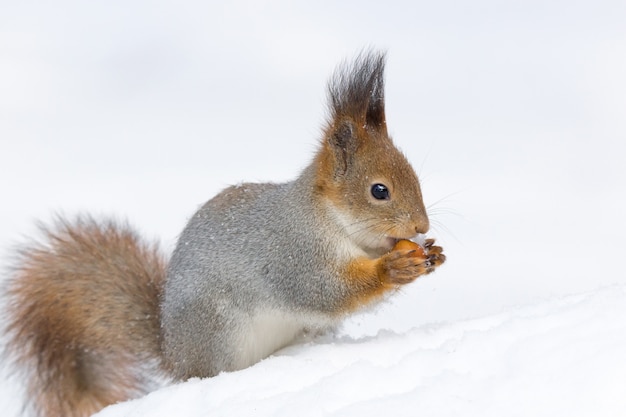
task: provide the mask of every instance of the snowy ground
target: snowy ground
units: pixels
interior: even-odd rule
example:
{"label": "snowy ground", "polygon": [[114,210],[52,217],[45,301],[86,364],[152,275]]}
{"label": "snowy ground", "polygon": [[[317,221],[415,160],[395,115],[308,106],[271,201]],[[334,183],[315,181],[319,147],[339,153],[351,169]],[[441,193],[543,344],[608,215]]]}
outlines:
{"label": "snowy ground", "polygon": [[565,297],[483,318],[450,323],[422,326],[401,334],[383,331],[373,337],[354,339],[349,337],[333,338],[286,349],[248,369],[205,380],[193,380],[152,393],[142,399],[113,406],[99,413],[98,417],[243,416],[415,416],[615,416],[623,416],[626,411],[626,361],[623,353],[626,349],[626,286],[618,286],[576,296]]}
{"label": "snowy ground", "polygon": [[[138,402],[111,408],[106,415],[155,415],[175,403],[192,416],[211,408],[212,414],[237,415],[235,407],[257,407],[259,415],[328,411],[351,415],[361,408],[373,415],[386,405],[408,415],[549,415],[626,415],[626,408],[617,393],[624,392],[624,303],[626,236],[626,3],[620,0],[459,2],[455,1],[323,1],[298,4],[281,0],[213,2],[94,1],[81,3],[63,0],[52,3],[1,2],[0,16],[0,267],[7,266],[10,246],[33,233],[35,219],[49,220],[53,212],[107,214],[127,218],[149,237],[157,237],[168,251],[193,210],[225,186],[242,181],[281,181],[293,178],[309,161],[317,143],[324,112],[324,83],[338,61],[369,45],[388,49],[387,112],[390,133],[420,174],[433,225],[431,233],[445,249],[449,261],[437,273],[413,284],[378,311],[349,320],[340,338],[294,348],[245,371],[168,388]],[[19,405],[16,381],[0,380],[0,414],[13,417]]]}

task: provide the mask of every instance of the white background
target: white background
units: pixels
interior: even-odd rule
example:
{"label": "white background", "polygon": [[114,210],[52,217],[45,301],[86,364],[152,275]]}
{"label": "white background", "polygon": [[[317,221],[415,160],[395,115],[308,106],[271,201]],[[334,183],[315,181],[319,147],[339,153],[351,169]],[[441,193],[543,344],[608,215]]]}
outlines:
{"label": "white background", "polygon": [[595,0],[577,1],[322,1],[306,4],[284,1],[177,2],[170,1],[2,2],[0,12],[0,244],[3,266],[10,264],[10,247],[35,233],[35,220],[49,221],[54,213],[111,215],[128,220],[150,239],[159,239],[169,252],[185,223],[197,207],[227,185],[243,181],[284,181],[294,178],[314,155],[325,114],[325,84],[335,65],[366,47],[387,49],[387,120],[391,135],[418,171],[433,225],[431,233],[445,249],[449,261],[437,273],[412,285],[379,312],[352,320],[347,327],[352,335],[387,329],[402,331],[423,324],[477,317],[549,298],[626,282],[622,266],[626,225],[626,2]]}

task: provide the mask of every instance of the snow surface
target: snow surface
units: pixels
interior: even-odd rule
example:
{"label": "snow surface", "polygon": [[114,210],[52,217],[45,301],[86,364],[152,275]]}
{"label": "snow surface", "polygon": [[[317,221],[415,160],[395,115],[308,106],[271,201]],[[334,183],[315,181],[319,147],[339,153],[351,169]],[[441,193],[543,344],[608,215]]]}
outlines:
{"label": "snow surface", "polygon": [[141,399],[111,406],[96,415],[100,417],[243,416],[419,416],[623,416],[626,412],[626,285],[579,295],[559,298],[504,313],[471,320],[422,326],[400,334],[383,330],[371,338],[331,337],[308,344],[290,347],[251,367],[238,372],[221,374],[211,379],[196,379],[156,391]]}
{"label": "snow surface", "polygon": [[[626,415],[626,407],[618,394],[624,393],[624,254],[626,250],[626,3],[622,0],[429,1],[367,0],[296,2],[284,0],[182,1],[63,1],[0,3],[0,268],[10,263],[10,247],[35,233],[34,220],[48,221],[55,212],[71,214],[82,212],[126,218],[148,237],[156,236],[168,252],[191,213],[223,187],[243,181],[285,181],[293,178],[309,161],[317,145],[324,116],[324,84],[337,63],[368,45],[389,49],[386,77],[387,121],[391,135],[417,169],[433,227],[430,233],[444,249],[449,261],[437,272],[409,286],[377,311],[351,318],[338,337],[292,348],[250,369],[204,381],[192,381],[159,391],[142,400],[112,407],[103,414],[154,415],[171,407],[187,415],[249,412],[302,415],[318,413],[372,414],[384,408],[411,415]],[[20,382],[0,377],[0,416],[16,417],[20,402]]]}

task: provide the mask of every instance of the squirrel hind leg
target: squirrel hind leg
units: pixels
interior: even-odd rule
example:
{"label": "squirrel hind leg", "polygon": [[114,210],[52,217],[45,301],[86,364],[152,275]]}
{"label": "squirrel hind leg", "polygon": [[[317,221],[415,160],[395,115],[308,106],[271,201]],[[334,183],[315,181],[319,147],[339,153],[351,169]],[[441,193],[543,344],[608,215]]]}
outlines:
{"label": "squirrel hind leg", "polygon": [[87,218],[80,218],[73,222],[58,221],[53,229],[44,229],[45,241],[21,248],[12,275],[5,281],[3,291],[7,339],[4,358],[26,382],[27,407],[40,417],[86,417],[110,404],[136,397],[155,387],[152,380],[159,380],[158,350],[160,345],[159,328],[160,313],[158,305],[165,272],[165,262],[154,247],[141,243],[134,233],[126,227],[110,222],[99,223]]}

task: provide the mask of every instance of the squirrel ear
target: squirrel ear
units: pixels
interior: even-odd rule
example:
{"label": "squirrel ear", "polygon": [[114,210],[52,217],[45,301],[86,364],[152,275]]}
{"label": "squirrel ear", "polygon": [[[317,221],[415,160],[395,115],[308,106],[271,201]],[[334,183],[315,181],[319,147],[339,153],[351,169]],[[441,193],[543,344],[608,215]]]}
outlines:
{"label": "squirrel ear", "polygon": [[341,176],[345,174],[352,163],[353,158],[356,152],[358,145],[358,139],[355,134],[355,130],[353,124],[349,121],[342,121],[331,131],[328,137],[328,142],[334,155],[335,165],[335,177]]}

